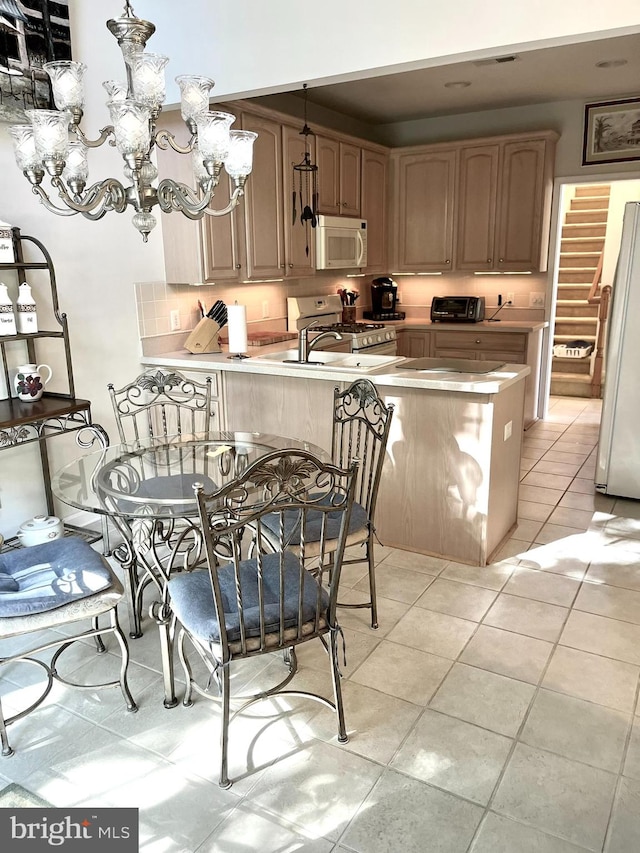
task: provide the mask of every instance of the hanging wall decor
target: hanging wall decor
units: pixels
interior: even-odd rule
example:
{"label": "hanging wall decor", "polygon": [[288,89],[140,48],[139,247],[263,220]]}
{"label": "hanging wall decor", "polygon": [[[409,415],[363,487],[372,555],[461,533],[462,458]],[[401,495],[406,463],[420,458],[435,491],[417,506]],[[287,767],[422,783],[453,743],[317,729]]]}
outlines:
{"label": "hanging wall decor", "polygon": [[[303,86],[304,96],[304,121],[303,128],[299,133],[304,137],[305,145],[305,151],[303,159],[300,163],[293,165],[293,222],[295,225],[299,210],[299,221],[304,228],[308,221],[313,229],[317,224],[318,200],[318,166],[312,162],[309,137],[316,136],[307,124],[307,86],[306,82]],[[305,254],[309,255],[309,246],[307,245]]]}

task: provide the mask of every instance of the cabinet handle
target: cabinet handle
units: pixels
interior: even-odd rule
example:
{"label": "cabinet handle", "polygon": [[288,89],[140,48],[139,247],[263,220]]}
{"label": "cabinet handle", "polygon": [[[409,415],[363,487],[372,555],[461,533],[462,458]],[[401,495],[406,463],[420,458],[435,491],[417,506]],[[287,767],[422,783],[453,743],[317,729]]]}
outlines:
{"label": "cabinet handle", "polygon": [[343,201],[342,204],[343,207],[346,207],[347,206],[347,202],[345,201]]}
{"label": "cabinet handle", "polygon": [[448,259],[444,262],[447,264],[450,264],[451,263],[450,259]]}
{"label": "cabinet handle", "polygon": [[499,262],[502,263],[504,262],[504,259],[503,258],[499,258]]}
{"label": "cabinet handle", "polygon": [[289,263],[289,268],[293,268],[293,266],[294,266],[292,262]]}
{"label": "cabinet handle", "polygon": [[481,340],[480,339],[476,339],[475,342],[476,344],[480,344],[481,342]]}
{"label": "cabinet handle", "polygon": [[242,269],[241,268],[241,264],[239,263],[237,263],[235,267],[238,270]]}
{"label": "cabinet handle", "polygon": [[490,258],[488,258],[487,261],[487,263],[490,263],[488,264],[492,263],[492,259]]}

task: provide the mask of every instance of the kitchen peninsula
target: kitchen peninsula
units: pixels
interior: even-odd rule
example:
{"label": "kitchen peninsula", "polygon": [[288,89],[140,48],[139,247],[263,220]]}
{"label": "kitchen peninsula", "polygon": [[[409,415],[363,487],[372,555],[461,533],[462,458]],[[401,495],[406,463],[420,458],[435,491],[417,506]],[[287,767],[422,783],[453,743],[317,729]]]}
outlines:
{"label": "kitchen peninsula", "polygon": [[[334,387],[344,387],[361,376],[376,384],[385,402],[395,406],[375,517],[379,539],[387,545],[481,566],[490,561],[517,522],[517,505],[526,377],[531,369],[523,364],[505,364],[487,373],[436,372],[411,369],[412,359],[398,359],[381,367],[315,366],[282,363],[281,344],[261,348],[261,357],[243,360],[229,359],[225,353],[193,356],[183,350],[141,359],[146,368],[172,368],[201,379],[204,372],[213,377],[219,428],[237,431],[256,431],[284,435],[330,448]],[[477,361],[477,369],[484,369],[483,362]]]}

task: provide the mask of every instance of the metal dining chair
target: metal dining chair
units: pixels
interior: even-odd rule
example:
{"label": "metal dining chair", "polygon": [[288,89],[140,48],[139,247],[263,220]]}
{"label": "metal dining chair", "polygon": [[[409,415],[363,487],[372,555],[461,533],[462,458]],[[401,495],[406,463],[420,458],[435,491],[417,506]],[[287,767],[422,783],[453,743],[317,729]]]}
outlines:
{"label": "metal dining chair", "polygon": [[[288,449],[270,452],[248,467],[236,480],[211,495],[197,488],[197,500],[205,544],[208,570],[177,574],[168,581],[169,605],[174,615],[178,651],[187,684],[182,704],[191,706],[193,691],[219,703],[221,710],[219,785],[230,787],[227,752],[230,721],[257,701],[288,694],[312,698],[331,708],[337,716],[338,742],[347,742],[338,663],[338,637],[341,632],[336,615],[337,593],[356,480],[357,462],[347,470],[322,461],[308,451]],[[285,672],[279,683],[244,698],[242,705],[230,715],[230,671],[236,661],[277,652],[283,653]],[[285,690],[297,670],[296,646],[318,639],[329,654],[334,696],[333,701],[319,694],[296,690]],[[315,553],[321,555],[321,571],[314,575],[307,570],[307,533]],[[197,683],[189,654],[205,664],[209,674],[207,686]],[[298,545],[292,548],[291,539],[297,536]]]}
{"label": "metal dining chair", "polygon": [[[346,468],[355,460],[359,462],[353,510],[351,514],[346,543],[349,552],[342,560],[343,565],[366,563],[368,568],[369,588],[369,597],[366,601],[354,603],[339,602],[339,606],[349,608],[371,608],[371,628],[378,628],[374,549],[375,529],[374,521],[377,497],[394,406],[385,404],[370,381],[362,378],[355,381],[342,392],[337,385],[334,390],[334,399],[332,437],[332,457],[334,464]],[[307,554],[310,570],[315,571],[318,559],[313,553],[313,543],[307,534]],[[267,525],[271,524],[275,533],[278,520],[274,517]],[[325,551],[331,554],[331,542],[327,542]],[[363,548],[363,553],[354,555],[354,549]]]}
{"label": "metal dining chair", "polygon": [[[122,586],[104,558],[82,539],[71,536],[43,544],[0,553],[0,639],[3,643],[3,653],[0,657],[0,681],[3,668],[26,662],[41,667],[48,677],[42,692],[27,708],[6,717],[0,699],[0,738],[3,756],[13,755],[13,750],[9,743],[7,727],[35,710],[47,697],[55,680],[69,686],[85,689],[120,687],[128,710],[136,711],[137,707],[130,693],[127,681],[129,654],[126,640],[118,621],[117,606],[125,594]],[[61,653],[75,642],[94,637],[99,654],[107,651],[101,638],[110,632],[115,638],[121,650],[119,677],[112,681],[87,685],[69,681],[58,672]],[[19,642],[15,654],[7,654],[7,643],[14,638],[22,638],[31,633],[39,640],[37,646],[25,648],[26,642]],[[56,648],[49,664],[45,662],[41,653]],[[98,616],[108,616],[108,626],[99,627]],[[91,620],[91,628],[79,624]],[[80,647],[89,651],[90,647],[81,642]]]}
{"label": "metal dining chair", "polygon": [[[212,403],[211,376],[200,382],[186,377],[177,371],[157,370],[146,370],[118,390],[111,382],[108,389],[116,421],[120,443],[134,442],[156,437],[207,433],[214,428]],[[202,471],[190,469],[186,460],[182,473],[170,477],[165,474],[160,463],[157,470],[149,473],[139,487],[150,499],[171,498],[172,494],[190,492],[194,483],[200,482],[210,491],[215,488],[214,482]],[[130,636],[136,637],[141,635],[142,596],[147,582],[138,576],[137,561],[126,544],[113,552],[125,570],[129,596]],[[138,524],[134,536],[142,535],[151,527],[154,544],[170,547],[175,533],[181,529],[184,523],[179,517],[174,521],[148,522],[144,525]],[[116,523],[122,533],[121,524]]]}

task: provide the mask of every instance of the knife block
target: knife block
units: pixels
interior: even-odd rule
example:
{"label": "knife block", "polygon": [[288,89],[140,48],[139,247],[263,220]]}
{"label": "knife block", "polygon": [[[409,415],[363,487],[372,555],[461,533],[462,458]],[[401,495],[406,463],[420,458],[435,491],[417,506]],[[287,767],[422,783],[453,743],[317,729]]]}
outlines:
{"label": "knife block", "polygon": [[218,333],[221,327],[213,320],[207,317],[203,317],[187,338],[184,345],[187,350],[193,354],[210,353],[218,353],[222,351],[220,346]]}

